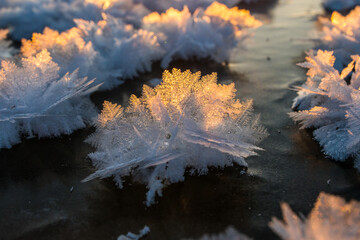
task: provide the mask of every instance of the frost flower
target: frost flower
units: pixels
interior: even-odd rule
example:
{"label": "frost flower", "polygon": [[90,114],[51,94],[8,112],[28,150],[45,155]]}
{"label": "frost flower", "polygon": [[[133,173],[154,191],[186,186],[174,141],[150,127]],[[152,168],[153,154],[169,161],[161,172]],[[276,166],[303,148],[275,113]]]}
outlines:
{"label": "frost flower", "polygon": [[163,53],[157,40],[156,36],[152,33],[142,29],[136,30],[130,25],[125,24],[121,19],[113,17],[109,15],[103,14],[103,20],[96,22],[79,19],[74,20],[77,26],[65,32],[59,34],[57,31],[46,28],[42,34],[34,34],[32,40],[22,40],[23,45],[21,50],[24,56],[32,56],[43,49],[47,49],[51,54],[55,62],[59,64],[63,72],[69,72],[74,70],[74,66],[79,67],[79,76],[88,76],[92,78],[96,78],[98,83],[103,82],[102,89],[108,89],[120,84],[119,77],[126,78],[131,78],[138,75],[138,73],[151,70],[151,65],[153,61],[160,59]]}
{"label": "frost flower", "polygon": [[58,31],[65,31],[75,26],[74,19],[82,19],[96,22],[102,19],[102,14],[110,14],[122,19],[125,23],[133,24],[139,27],[141,23],[141,19],[150,12],[141,4],[137,4],[132,0],[68,0],[64,1],[54,0],[15,0],[2,0],[0,3],[0,28],[11,27],[11,38],[18,40],[25,38],[30,38],[34,32],[42,32],[45,27],[48,27]]}
{"label": "frost flower", "polygon": [[288,204],[284,203],[281,206],[284,218],[284,222],[275,218],[274,217],[269,225],[272,230],[279,235],[281,239],[286,240],[336,240],[340,239],[345,240],[355,240],[360,239],[360,202],[353,200],[347,204],[345,199],[321,192],[313,209],[307,219],[303,219],[297,216],[291,209]]}
{"label": "frost flower", "polygon": [[216,73],[200,77],[200,72],[192,73],[188,70],[184,72],[175,69],[171,72],[165,71],[163,75],[163,82],[155,88],[144,86],[142,97],[131,96],[129,105],[125,110],[119,105],[104,101],[103,109],[97,120],[97,131],[87,141],[97,147],[97,151],[89,155],[98,170],[83,181],[88,181],[95,178],[104,178],[112,176],[121,189],[124,176],[131,176],[134,181],[146,184],[149,190],[147,194],[147,205],[154,203],[156,192],[160,197],[162,194],[162,188],[166,185],[184,180],[184,174],[187,169],[191,175],[206,174],[210,166],[221,167],[230,166],[235,163],[246,167],[245,157],[256,155],[255,150],[262,150],[256,144],[266,135],[266,131],[259,123],[259,116],[252,114],[252,101],[241,102],[235,99],[235,91],[234,84],[226,85],[217,84],[217,77]]}
{"label": "frost flower", "polygon": [[173,59],[188,59],[193,57],[200,58],[210,58],[215,61],[220,63],[225,61],[229,61],[231,51],[238,46],[241,41],[248,37],[248,29],[257,27],[262,24],[257,20],[246,10],[240,10],[236,7],[230,9],[225,5],[215,2],[205,9],[199,8],[192,14],[186,5],[182,11],[171,8],[164,13],[160,14],[156,12],[150,14],[143,19],[143,28],[154,33],[157,36],[162,47],[166,52],[161,63],[162,67],[166,68]]}
{"label": "frost flower", "polygon": [[[360,85],[360,56],[356,55],[352,57],[353,61],[340,73],[333,67],[335,60],[332,52],[319,50],[316,55],[313,50],[308,53],[307,61],[298,65],[309,69],[307,73],[308,77],[306,83],[298,89],[298,96],[294,99],[293,108],[300,111],[289,114],[296,121],[300,121],[302,128],[313,128],[317,129],[313,133],[315,138],[323,148],[324,153],[329,156],[338,161],[344,161],[349,157],[355,157],[355,167],[360,169],[360,160],[359,156],[360,150],[360,93],[359,89]],[[349,75],[351,75],[349,84],[346,80]]]}
{"label": "frost flower", "polygon": [[344,65],[351,60],[350,56],[354,54],[360,54],[360,5],[353,10],[346,16],[342,16],[340,13],[336,12],[333,13],[330,20],[326,18],[320,18],[320,22],[324,25],[322,39],[329,49],[334,50],[334,54],[337,59],[337,69],[342,69]]}
{"label": "frost flower", "polygon": [[0,148],[9,148],[14,144],[19,143],[22,134],[31,137],[35,135],[39,137],[56,136],[63,134],[68,134],[77,129],[84,127],[86,122],[95,114],[95,110],[89,99],[84,96],[96,89],[96,87],[89,87],[94,82],[83,78],[77,78],[77,70],[70,74],[66,74],[60,78],[58,74],[59,70],[59,66],[53,62],[48,52],[45,50],[35,56],[28,58],[23,58],[21,62],[21,67],[10,61],[2,61],[0,73]]}

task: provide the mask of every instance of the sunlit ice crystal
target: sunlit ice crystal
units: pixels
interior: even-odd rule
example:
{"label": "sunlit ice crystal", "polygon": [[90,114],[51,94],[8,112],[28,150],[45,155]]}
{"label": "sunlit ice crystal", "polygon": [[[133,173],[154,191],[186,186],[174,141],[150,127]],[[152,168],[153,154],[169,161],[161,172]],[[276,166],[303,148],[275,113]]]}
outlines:
{"label": "sunlit ice crystal", "polygon": [[83,181],[113,176],[118,186],[122,188],[123,177],[131,176],[134,181],[146,184],[148,189],[146,205],[154,204],[155,194],[162,196],[162,188],[166,185],[184,180],[186,169],[192,175],[197,175],[207,174],[209,166],[220,167],[231,166],[235,163],[242,166],[248,166],[244,159],[250,156],[257,155],[255,151],[262,149],[255,145],[267,135],[266,130],[259,124],[259,116],[254,114],[252,110],[252,101],[241,102],[235,98],[235,89],[234,84],[225,85],[217,84],[217,74],[215,73],[201,77],[200,72],[192,73],[188,70],[183,72],[174,68],[171,72],[167,71],[163,73],[162,83],[154,88],[144,85],[141,98],[131,95],[129,106],[125,109],[118,105],[105,101],[96,125],[97,130],[87,141],[96,147],[97,151],[89,155],[98,170]]}
{"label": "sunlit ice crystal", "polygon": [[150,11],[141,4],[137,4],[130,0],[69,0],[65,1],[51,0],[25,0],[21,1],[15,0],[4,0],[0,2],[0,27],[11,27],[12,31],[10,33],[13,39],[18,40],[25,38],[30,38],[34,32],[42,32],[45,27],[48,27],[58,31],[65,31],[75,26],[74,19],[78,19],[91,20],[96,22],[101,20],[102,14],[110,14],[122,19],[124,22],[135,25],[139,27],[142,17],[148,14]]}
{"label": "sunlit ice crystal", "polygon": [[313,133],[316,140],[318,140],[325,154],[338,161],[343,161],[352,156],[355,160],[354,166],[360,170],[359,152],[360,154],[360,93],[359,89],[360,85],[360,57],[357,55],[352,56],[352,62],[340,73],[333,67],[335,60],[332,52],[319,50],[316,53],[311,50],[306,58],[306,62],[299,64],[301,67],[308,68],[306,84],[298,88],[298,96],[294,99],[293,108],[299,110],[289,114],[295,121],[299,121],[303,128],[316,128]]}
{"label": "sunlit ice crystal", "polygon": [[97,114],[87,95],[98,88],[93,85],[93,81],[86,78],[78,78],[77,70],[72,73],[68,73],[61,77],[58,75],[59,67],[51,58],[49,52],[44,50],[33,57],[25,58],[21,59],[21,65],[16,65],[13,61],[1,61],[0,78],[0,148],[9,148],[14,144],[19,143],[22,135],[30,137],[36,136],[41,137],[57,136],[61,134],[70,134],[75,130],[83,127]]}
{"label": "sunlit ice crystal", "polygon": [[54,60],[61,68],[62,72],[69,72],[79,67],[79,75],[97,79],[97,83],[103,83],[101,89],[108,89],[113,87],[122,83],[119,78],[126,79],[136,77],[140,72],[150,71],[152,62],[162,57],[163,51],[160,47],[156,36],[152,33],[142,29],[138,30],[134,29],[133,26],[126,24],[120,19],[110,15],[102,14],[103,19],[97,22],[80,19],[74,19],[77,26],[67,31],[60,33],[47,27],[42,34],[34,33],[32,40],[22,40],[23,45],[21,51],[24,56],[32,56],[43,49],[47,49],[51,54]]}
{"label": "sunlit ice crystal", "polygon": [[186,60],[194,57],[199,59],[208,58],[220,63],[225,61],[229,61],[231,52],[249,36],[248,29],[258,27],[262,24],[257,20],[246,10],[241,10],[236,7],[229,9],[226,5],[215,2],[205,9],[201,8],[197,8],[195,12],[191,13],[186,5],[181,12],[173,8],[168,9],[165,13],[160,13],[154,12],[143,18],[143,28],[154,33],[158,38],[163,49],[165,49],[166,53],[161,62],[161,66],[166,68],[173,59],[182,59]]}
{"label": "sunlit ice crystal", "polygon": [[360,6],[358,6],[348,14],[349,15],[344,16],[337,12],[332,13],[331,19],[321,17],[320,21],[324,26],[323,28],[322,39],[328,49],[334,50],[334,55],[336,56],[337,60],[335,67],[340,70],[345,66],[347,62],[351,61],[351,55],[360,54]]}
{"label": "sunlit ice crystal", "polygon": [[340,239],[345,240],[355,240],[360,239],[360,202],[353,200],[348,203],[343,198],[324,193],[321,192],[314,207],[307,219],[301,218],[292,211],[288,204],[282,202],[281,207],[284,219],[283,221],[273,218],[271,223],[269,225],[274,232],[283,240],[336,240]]}

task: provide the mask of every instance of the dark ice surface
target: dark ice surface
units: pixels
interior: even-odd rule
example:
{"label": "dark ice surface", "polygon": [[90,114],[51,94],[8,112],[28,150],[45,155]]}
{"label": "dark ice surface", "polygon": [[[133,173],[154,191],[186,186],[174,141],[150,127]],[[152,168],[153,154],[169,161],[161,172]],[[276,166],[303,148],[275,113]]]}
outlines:
{"label": "dark ice surface", "polygon": [[[111,179],[97,180],[86,183],[79,182],[95,170],[86,155],[95,149],[82,141],[95,130],[91,128],[78,131],[71,135],[52,139],[27,139],[9,150],[0,150],[0,239],[113,239],[130,231],[137,233],[146,224],[152,231],[145,239],[178,239],[201,236],[205,233],[219,233],[230,225],[254,239],[278,239],[267,226],[272,216],[281,217],[279,203],[283,201],[289,203],[295,212],[301,212],[306,215],[310,212],[319,193],[323,191],[345,197],[360,200],[360,175],[352,167],[352,163],[337,163],[323,156],[319,145],[312,139],[311,131],[299,130],[286,113],[291,111],[291,101],[297,95],[290,88],[305,81],[305,71],[294,64],[304,60],[304,51],[315,46],[316,31],[319,27],[316,21],[318,15],[323,13],[319,0],[289,0],[271,1],[261,4],[248,5],[263,22],[263,26],[253,31],[254,36],[248,40],[247,49],[236,53],[229,65],[220,65],[208,61],[176,62],[170,66],[184,69],[189,68],[193,71],[201,70],[204,74],[218,71],[221,84],[235,82],[239,99],[253,98],[255,111],[261,114],[261,119],[271,135],[261,145],[265,150],[255,157],[248,158],[249,167],[246,174],[240,174],[241,167],[230,167],[223,170],[213,169],[207,176],[187,177],[183,183],[173,184],[164,189],[162,198],[158,198],[158,203],[150,207],[144,206],[146,187],[129,182],[122,191],[117,188]],[[160,78],[162,70],[154,63],[154,71],[136,78],[114,90],[95,94],[92,99],[100,109],[104,100],[126,104],[131,94],[140,95],[142,84],[152,78]]]}

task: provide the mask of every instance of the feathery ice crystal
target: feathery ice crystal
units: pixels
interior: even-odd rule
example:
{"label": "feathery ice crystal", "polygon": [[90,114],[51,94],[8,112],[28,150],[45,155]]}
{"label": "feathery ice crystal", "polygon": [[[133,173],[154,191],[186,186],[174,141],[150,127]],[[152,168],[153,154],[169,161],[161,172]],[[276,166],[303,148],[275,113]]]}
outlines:
{"label": "feathery ice crystal", "polygon": [[128,79],[135,76],[139,73],[151,70],[151,65],[154,61],[162,59],[162,65],[165,69],[174,58],[187,59],[191,57],[204,58],[209,57],[218,62],[228,61],[232,50],[244,39],[248,36],[247,29],[261,25],[259,21],[252,17],[248,11],[235,8],[228,9],[225,5],[215,2],[205,10],[200,8],[192,15],[186,6],[182,12],[171,8],[167,12],[160,15],[156,12],[150,14],[143,19],[143,26],[139,29],[135,29],[132,25],[124,23],[121,19],[102,13],[103,20],[96,22],[79,19],[75,19],[76,27],[62,33],[46,28],[42,34],[34,33],[32,40],[23,40],[22,52],[24,56],[32,56],[43,49],[47,49],[56,63],[58,63],[64,73],[73,71],[75,67],[79,67],[79,76],[95,77],[98,82],[104,82],[102,89],[109,89],[121,83],[118,78]]}
{"label": "feathery ice crystal", "polygon": [[340,239],[345,240],[355,240],[360,239],[360,202],[353,200],[349,203],[340,197],[339,197],[324,193],[320,193],[320,194],[314,208],[307,219],[303,220],[296,215],[291,209],[288,204],[284,203],[281,206],[284,219],[284,223],[274,217],[269,225],[275,233],[276,233],[284,240],[319,240],[323,239],[330,240],[336,240]]}
{"label": "feathery ice crystal", "polygon": [[240,10],[236,7],[230,9],[225,5],[215,2],[205,9],[199,8],[192,14],[186,5],[182,11],[171,8],[164,13],[160,14],[156,12],[150,14],[143,19],[143,28],[154,33],[158,37],[162,48],[167,51],[161,63],[162,67],[166,68],[173,58],[179,58],[187,60],[192,57],[203,58],[210,58],[215,61],[220,63],[229,60],[231,51],[242,41],[248,36],[248,29],[257,27],[261,25],[260,21],[256,20],[247,10]]}
{"label": "feathery ice crystal", "polygon": [[235,91],[234,84],[226,85],[217,84],[217,77],[216,73],[204,76],[200,80],[200,72],[192,73],[188,70],[184,72],[175,69],[171,72],[165,71],[163,75],[163,82],[154,89],[144,85],[142,97],[131,96],[129,106],[124,110],[121,106],[104,101],[104,108],[98,118],[96,133],[90,137],[87,141],[97,147],[97,151],[89,155],[98,170],[83,181],[88,181],[97,177],[104,178],[113,176],[119,187],[122,188],[122,178],[131,175],[134,181],[146,184],[149,190],[147,194],[147,205],[154,203],[156,193],[161,196],[164,185],[183,181],[185,172],[188,168],[191,174],[206,174],[210,166],[221,167],[230,166],[236,163],[243,166],[248,166],[244,159],[249,156],[256,155],[255,150],[261,150],[256,144],[266,135],[266,131],[259,123],[259,116],[252,114],[252,101],[241,102],[235,99]]}
{"label": "feathery ice crystal", "polygon": [[85,122],[89,121],[96,113],[95,109],[89,99],[83,96],[97,89],[89,86],[94,82],[83,78],[77,78],[77,70],[70,74],[66,74],[60,78],[58,73],[59,71],[59,66],[53,62],[48,52],[44,50],[35,56],[21,59],[22,66],[17,66],[15,63],[5,60],[1,62],[0,77],[0,148],[10,148],[13,144],[20,143],[21,133],[31,137],[35,134],[39,137],[52,136],[57,136],[61,134],[68,134],[77,129],[85,126]]}
{"label": "feathery ice crystal", "polygon": [[336,12],[333,13],[330,20],[327,18],[320,18],[320,22],[324,25],[322,39],[329,49],[334,50],[334,54],[337,60],[335,64],[335,67],[340,70],[342,69],[344,65],[351,60],[350,56],[354,54],[360,54],[360,5],[353,10],[346,16],[342,16],[340,13]]}
{"label": "feathery ice crystal", "polygon": [[357,5],[360,5],[360,0],[323,0],[323,4],[326,9],[332,11],[342,11],[349,10],[353,8]]}
{"label": "feathery ice crystal", "polygon": [[64,1],[52,0],[37,0],[39,1],[29,0],[18,1],[10,0],[5,0],[0,3],[0,28],[11,27],[12,31],[10,33],[12,38],[18,40],[25,38],[30,38],[34,32],[42,32],[45,26],[60,31],[65,31],[75,26],[73,19],[78,19],[91,20],[96,22],[100,20],[103,13],[112,15],[121,19],[125,22],[139,26],[142,18],[150,12],[141,4],[136,4],[131,0],[68,0]]}
{"label": "feathery ice crystal", "polygon": [[55,62],[59,64],[63,72],[68,72],[73,71],[76,66],[80,69],[79,76],[88,76],[97,79],[97,82],[104,82],[102,89],[109,89],[121,83],[117,77],[130,78],[136,76],[139,72],[150,71],[152,61],[160,59],[163,53],[154,34],[145,30],[136,30],[130,25],[124,24],[121,19],[113,17],[110,15],[103,14],[103,20],[96,22],[79,19],[74,20],[77,26],[69,30],[59,34],[57,31],[46,28],[42,34],[34,34],[32,40],[22,40],[23,45],[21,49],[24,56],[32,56],[43,49],[47,49],[53,57]]}
{"label": "feathery ice crystal", "polygon": [[[296,121],[300,121],[303,128],[316,128],[313,134],[323,148],[324,153],[336,160],[340,161],[344,161],[349,157],[355,157],[355,167],[360,169],[360,93],[359,89],[360,85],[360,56],[356,55],[352,57],[353,61],[340,73],[333,67],[335,60],[332,52],[319,50],[316,55],[312,50],[308,54],[307,61],[298,65],[309,69],[307,73],[308,77],[306,82],[303,86],[299,88],[298,96],[294,99],[293,108],[300,111],[289,114]],[[350,82],[348,85],[346,78],[351,75]]]}

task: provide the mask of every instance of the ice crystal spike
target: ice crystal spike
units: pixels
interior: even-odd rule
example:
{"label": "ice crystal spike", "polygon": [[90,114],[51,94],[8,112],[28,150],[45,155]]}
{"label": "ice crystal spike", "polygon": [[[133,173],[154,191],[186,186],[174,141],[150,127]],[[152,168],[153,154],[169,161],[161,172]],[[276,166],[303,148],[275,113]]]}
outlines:
{"label": "ice crystal spike", "polygon": [[97,89],[97,86],[93,86],[93,81],[86,78],[78,78],[78,74],[77,70],[60,78],[58,73],[59,71],[59,66],[51,60],[50,53],[44,50],[33,57],[23,58],[19,67],[15,63],[8,61],[1,61],[0,78],[0,148],[9,148],[14,144],[20,142],[22,134],[31,137],[36,134],[38,137],[57,136],[61,134],[69,134],[76,129],[84,127],[86,122],[89,122],[96,112],[92,104],[86,95]]}
{"label": "ice crystal spike", "polygon": [[[359,169],[360,133],[359,129],[360,123],[360,93],[359,89],[360,83],[360,58],[358,55],[352,56],[352,62],[340,73],[333,67],[335,60],[332,52],[319,50],[317,53],[310,51],[306,59],[307,61],[298,65],[308,69],[307,73],[308,77],[306,82],[303,86],[298,88],[298,96],[294,99],[293,108],[299,110],[289,114],[295,121],[299,121],[303,128],[315,128],[314,134],[315,138],[323,148],[324,153],[336,160],[343,161],[350,157],[355,157],[355,167]],[[344,79],[351,75],[349,85]]]}
{"label": "ice crystal spike", "polygon": [[283,221],[273,218],[269,226],[281,239],[286,240],[336,240],[340,239],[345,240],[355,240],[360,239],[360,203],[354,200],[348,203],[343,198],[324,193],[320,193],[314,208],[306,220],[303,219],[297,216],[286,203],[281,204],[284,220]]}
{"label": "ice crystal spike", "polygon": [[141,98],[131,95],[129,106],[124,110],[118,105],[105,101],[103,110],[98,119],[96,131],[87,141],[97,147],[97,151],[89,155],[98,170],[83,181],[113,176],[120,188],[122,187],[122,179],[126,176],[132,176],[133,180],[147,185],[149,191],[147,195],[147,205],[154,203],[156,193],[161,197],[161,190],[165,185],[183,181],[186,169],[190,169],[191,174],[206,174],[210,166],[221,167],[230,166],[234,163],[246,166],[245,158],[256,154],[261,149],[255,145],[266,135],[266,131],[259,123],[259,118],[253,114],[251,101],[241,102],[235,98],[235,84],[223,85],[217,83],[217,74],[215,73],[201,77],[200,72],[192,73],[188,70],[183,72],[174,68],[171,72],[165,71],[162,78],[163,82],[154,88],[144,85]]}

